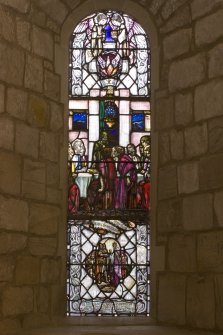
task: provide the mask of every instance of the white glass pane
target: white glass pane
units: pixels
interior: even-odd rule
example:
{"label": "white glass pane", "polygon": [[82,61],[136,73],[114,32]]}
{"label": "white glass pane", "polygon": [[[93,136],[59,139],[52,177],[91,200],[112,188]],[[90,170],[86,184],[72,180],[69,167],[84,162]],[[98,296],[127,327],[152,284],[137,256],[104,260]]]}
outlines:
{"label": "white glass pane", "polygon": [[119,113],[122,114],[127,114],[125,115],[129,114],[130,108],[129,109],[130,105],[130,102],[128,101],[120,101],[119,109]]}
{"label": "white glass pane", "polygon": [[136,101],[138,102],[134,101],[136,102],[131,102],[131,109],[134,110],[150,110],[150,102],[144,102]]}
{"label": "white glass pane", "polygon": [[90,96],[92,97],[96,97],[100,96],[100,90],[96,89],[92,89],[90,92]]}
{"label": "white glass pane", "polygon": [[72,116],[69,116],[68,127],[69,130],[72,130]]}
{"label": "white glass pane", "polygon": [[90,76],[85,80],[85,84],[89,89],[93,87],[93,86],[96,82],[92,76]]}
{"label": "white glass pane", "polygon": [[93,151],[94,143],[90,142],[89,142],[88,146],[89,148],[88,153],[89,167],[91,166],[91,162],[90,162],[92,159]]}
{"label": "white glass pane", "polygon": [[102,90],[101,93],[101,97],[102,97],[106,96],[106,92],[107,94],[106,90]]}
{"label": "white glass pane", "polygon": [[129,115],[120,115],[120,131],[119,135],[120,141],[119,139],[120,143],[118,143],[122,146],[126,147],[129,143],[130,124],[130,119]]}
{"label": "white glass pane", "polygon": [[88,109],[88,101],[84,100],[70,100],[69,103],[69,109],[82,109],[84,110]]}
{"label": "white glass pane", "polygon": [[69,142],[71,142],[78,138],[87,138],[87,134],[86,132],[82,132],[72,131],[73,132],[69,132]]}
{"label": "white glass pane", "polygon": [[128,88],[130,88],[133,84],[134,82],[132,78],[128,75],[127,75],[123,81],[123,84]]}
{"label": "white glass pane", "polygon": [[131,87],[130,91],[132,95],[137,95],[138,93],[138,89],[136,84],[135,84]]}
{"label": "white glass pane", "polygon": [[129,97],[129,90],[127,89],[120,89],[120,97]]}
{"label": "white glass pane", "polygon": [[99,138],[99,116],[91,115],[89,117],[89,141],[97,141]]}
{"label": "white glass pane", "polygon": [[145,115],[145,129],[146,131],[150,131],[151,129],[151,122],[150,115]]}
{"label": "white glass pane", "polygon": [[99,101],[89,101],[89,114],[99,114]]}

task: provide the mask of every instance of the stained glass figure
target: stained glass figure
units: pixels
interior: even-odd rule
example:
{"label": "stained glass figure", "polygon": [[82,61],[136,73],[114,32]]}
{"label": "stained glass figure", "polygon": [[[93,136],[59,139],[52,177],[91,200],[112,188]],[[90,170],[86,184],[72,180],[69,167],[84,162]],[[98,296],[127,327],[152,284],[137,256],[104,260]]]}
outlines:
{"label": "stained glass figure", "polygon": [[112,316],[123,315],[149,315],[150,254],[149,225],[150,197],[150,90],[150,51],[148,39],[142,27],[132,18],[125,14],[113,11],[104,11],[91,15],[80,22],[74,31],[70,42],[69,115],[68,173],[69,177],[68,198],[68,245],[67,314],[71,316],[86,315],[108,315]]}

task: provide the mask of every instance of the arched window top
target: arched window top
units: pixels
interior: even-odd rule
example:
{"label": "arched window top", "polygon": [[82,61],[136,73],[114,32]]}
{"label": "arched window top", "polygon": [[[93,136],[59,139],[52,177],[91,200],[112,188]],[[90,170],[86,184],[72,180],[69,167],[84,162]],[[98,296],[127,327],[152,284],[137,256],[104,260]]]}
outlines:
{"label": "arched window top", "polygon": [[[70,98],[81,96],[87,96],[92,95],[92,91],[99,96],[104,96],[109,90],[115,92],[115,96],[119,96],[119,90],[128,90],[128,96],[150,97],[150,50],[148,38],[140,24],[136,22],[133,18],[123,13],[109,10],[98,12],[91,15],[82,20],[74,29],[70,43],[70,78],[69,85]],[[98,95],[95,91],[98,90]]]}

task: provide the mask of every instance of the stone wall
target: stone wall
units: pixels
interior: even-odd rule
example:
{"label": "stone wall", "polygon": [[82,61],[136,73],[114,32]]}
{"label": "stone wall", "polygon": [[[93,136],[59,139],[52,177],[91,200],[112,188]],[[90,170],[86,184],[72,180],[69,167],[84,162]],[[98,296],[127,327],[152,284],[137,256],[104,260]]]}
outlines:
{"label": "stone wall", "polygon": [[[160,322],[169,323],[195,328],[223,330],[222,314],[223,306],[222,300],[223,292],[222,277],[223,265],[223,233],[222,229],[223,211],[223,162],[222,158],[223,146],[222,118],[223,112],[223,7],[223,1],[203,0],[191,1],[166,1],[155,16],[160,19],[161,65],[160,89],[156,93],[156,128],[159,134],[158,196],[157,203],[157,242],[165,240],[165,270],[158,274],[158,282],[157,317]],[[171,13],[177,5],[178,9]]]}
{"label": "stone wall", "polygon": [[[153,164],[153,176],[159,175],[151,181],[159,186],[153,206],[157,211],[152,217],[153,243],[165,249],[165,262],[162,271],[157,271],[155,287],[157,300],[152,302],[152,312],[158,322],[202,329],[223,330],[223,169],[223,0],[141,0],[136,2],[151,17],[157,30],[160,44],[160,84],[155,97],[153,132],[158,136],[158,165]],[[66,148],[66,122],[67,118],[61,98],[61,78],[55,70],[55,45],[59,45],[61,38],[60,33],[64,22],[73,10],[81,11],[87,0],[0,0],[0,194],[0,333],[5,334],[9,328],[30,327],[51,323],[56,314],[65,315],[65,233],[60,234],[66,225],[63,214],[66,206],[62,192],[66,195],[66,182],[59,177],[65,174],[64,156],[60,155]],[[92,0],[92,10],[103,8],[106,1]],[[156,268],[156,254],[153,253],[152,270]],[[113,0],[113,5],[120,9],[120,1]],[[125,6],[135,1],[125,0]]]}
{"label": "stone wall", "polygon": [[61,223],[61,198],[59,158],[60,148],[63,143],[63,133],[64,115],[63,106],[60,102],[60,79],[54,69],[54,43],[60,30],[57,22],[49,17],[44,11],[37,7],[39,1],[21,0],[0,0],[0,163],[0,293],[1,297],[0,318],[0,334],[4,334],[8,328],[26,327],[31,325],[48,323],[54,312],[55,305],[53,305],[54,293],[61,284],[60,280],[62,263],[58,250],[58,227]]}

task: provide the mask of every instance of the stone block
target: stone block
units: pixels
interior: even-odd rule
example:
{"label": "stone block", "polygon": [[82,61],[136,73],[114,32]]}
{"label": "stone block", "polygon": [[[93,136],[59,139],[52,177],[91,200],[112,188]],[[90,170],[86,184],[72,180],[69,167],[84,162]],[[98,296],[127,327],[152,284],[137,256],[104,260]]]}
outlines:
{"label": "stone block", "polygon": [[169,96],[171,97],[158,99],[156,101],[156,128],[159,129],[168,128],[173,126],[174,122],[174,100],[172,96]]}
{"label": "stone block", "polygon": [[39,7],[43,9],[48,15],[56,21],[61,24],[64,20],[68,13],[68,9],[67,8],[62,1],[58,0],[54,0],[54,2],[47,1],[43,0],[39,0],[38,3]]}
{"label": "stone block", "polygon": [[[46,24],[46,13],[39,9],[38,7],[38,3],[35,4],[31,4],[31,6],[30,10],[29,15],[31,22],[41,27],[45,28]],[[37,4],[37,6],[35,5]]]}
{"label": "stone block", "polygon": [[191,158],[196,157],[202,155],[206,153],[208,148],[208,142],[207,127],[206,123],[201,124],[203,125],[198,125],[188,128],[185,129],[185,149],[186,157]]}
{"label": "stone block", "polygon": [[208,194],[204,193],[206,194],[199,194],[183,198],[183,225],[186,231],[187,230],[195,231],[198,230],[204,230],[211,229],[213,225],[213,207],[212,194]]}
{"label": "stone block", "polygon": [[17,124],[16,127],[16,139],[15,146],[16,152],[17,152],[24,155],[30,156],[34,158],[38,158],[39,140],[39,133],[37,129],[31,127],[24,124]]}
{"label": "stone block", "polygon": [[65,2],[67,5],[68,6],[73,9],[78,6],[81,2],[81,0],[73,0],[71,3],[70,0],[65,0]]}
{"label": "stone block", "polygon": [[50,129],[54,131],[56,131],[60,130],[63,126],[63,118],[64,120],[63,113],[63,109],[62,105],[52,102],[51,101],[50,108],[51,113],[50,124]]}
{"label": "stone block", "polygon": [[57,246],[57,243],[56,238],[38,237],[30,237],[29,240],[29,249],[31,254],[35,256],[51,256],[55,255]]}
{"label": "stone block", "polygon": [[57,37],[57,43],[58,41],[58,40],[60,32],[60,25],[54,20],[48,17],[47,18],[47,22],[46,24],[47,28],[53,32],[58,34]]}
{"label": "stone block", "polygon": [[8,335],[12,334],[16,334],[16,332],[22,331],[21,326],[20,320],[19,319],[5,318],[0,321],[0,334]]}
{"label": "stone block", "polygon": [[32,46],[33,52],[42,57],[51,60],[53,60],[54,53],[53,44],[54,46],[52,34],[48,32],[48,31],[36,26],[33,27],[32,36]]}
{"label": "stone block", "polygon": [[1,161],[0,168],[0,190],[9,194],[17,195],[20,194],[21,172],[21,158],[14,154],[4,152],[0,152],[0,163]]}
{"label": "stone block", "polygon": [[182,234],[173,234],[175,235],[170,235],[169,239],[168,248],[168,262],[169,268],[171,271],[178,272],[191,272],[195,271],[196,267],[196,241],[195,236]]}
{"label": "stone block", "polygon": [[48,326],[48,327],[52,325],[52,322],[48,314],[38,313],[37,314],[36,311],[32,314],[29,314],[24,316],[23,321],[23,328],[26,329],[41,328],[45,327],[44,328]]}
{"label": "stone block", "polygon": [[216,305],[216,324],[219,329],[223,330],[223,274],[220,274],[215,276],[215,287]]}
{"label": "stone block", "polygon": [[26,59],[25,72],[25,87],[30,89],[34,91],[41,92],[43,91],[43,63],[41,59],[37,57],[34,57],[30,55],[27,55]]}
{"label": "stone block", "polygon": [[209,78],[211,78],[218,77],[223,75],[223,43],[216,45],[208,54],[209,58],[209,68],[208,66],[209,74]]}
{"label": "stone block", "polygon": [[50,117],[49,106],[46,100],[38,96],[32,95],[29,98],[29,105],[28,122],[35,127],[46,128],[48,127]]}
{"label": "stone block", "polygon": [[216,7],[217,7],[218,4],[222,3],[222,0],[193,0],[191,4],[192,18],[195,19],[202,16],[206,14]]}
{"label": "stone block", "polygon": [[170,66],[168,86],[170,91],[173,92],[184,89],[189,87],[193,87],[198,84],[202,82],[205,78],[206,74],[206,60],[204,54],[197,54],[197,55],[180,60],[172,62]]}
{"label": "stone block", "polygon": [[56,234],[57,232],[57,228],[60,222],[60,209],[54,206],[43,204],[38,204],[32,203],[30,206],[30,232],[35,234],[42,235],[47,235]]}
{"label": "stone block", "polygon": [[32,285],[37,284],[39,283],[40,271],[40,261],[38,258],[30,256],[19,256],[16,261],[16,269],[15,273],[16,285]]}
{"label": "stone block", "polygon": [[199,190],[199,174],[198,163],[196,162],[189,162],[178,166],[177,170],[178,178],[178,190],[179,194],[187,194],[195,192]]}
{"label": "stone block", "polygon": [[27,198],[31,199],[40,200],[45,200],[45,196],[46,190],[45,184],[37,183],[33,181],[29,181],[23,180],[22,185],[22,195]]}
{"label": "stone block", "polygon": [[12,83],[10,84],[21,86],[23,83],[23,79],[24,67],[25,63],[24,52],[19,48],[9,45],[2,41],[0,43],[0,69],[1,67],[0,76],[0,80],[1,80],[7,83]]}
{"label": "stone block", "polygon": [[198,121],[210,118],[215,116],[219,116],[222,115],[223,95],[222,96],[223,84],[223,80],[213,80],[204,85],[198,86],[195,90],[194,106],[195,120]]}
{"label": "stone block", "polygon": [[0,84],[0,114],[4,112],[5,112],[5,89],[4,85]]}
{"label": "stone block", "polygon": [[181,226],[180,211],[180,204],[178,199],[174,199],[170,200],[159,202],[158,207],[158,231],[162,233],[165,232],[171,232],[178,231],[179,230]]}
{"label": "stone block", "polygon": [[2,256],[4,257],[0,257],[0,282],[8,282],[12,281],[13,277],[13,273],[15,266],[13,258],[11,258],[7,256]]}
{"label": "stone block", "polygon": [[44,60],[44,69],[49,69],[47,70],[53,71],[54,70],[54,66],[53,62],[48,60]]}
{"label": "stone block", "polygon": [[14,252],[18,252],[24,249],[26,249],[25,248],[27,244],[27,236],[23,234],[15,233],[9,233],[4,232],[0,233],[0,254],[9,254]]}
{"label": "stone block", "polygon": [[223,231],[214,231],[212,232],[202,233],[198,235],[197,250],[197,255],[199,271],[212,272],[223,272],[223,247],[222,249],[223,241]]}
{"label": "stone block", "polygon": [[56,188],[47,187],[46,194],[47,203],[48,202],[54,204],[61,204],[62,197],[61,190],[55,189]]}
{"label": "stone block", "polygon": [[175,120],[177,125],[178,125],[184,126],[192,122],[193,117],[193,98],[191,93],[182,94],[180,93],[176,95],[175,100]]}
{"label": "stone block", "polygon": [[223,193],[222,191],[220,192],[216,192],[214,196],[214,209],[217,220],[218,226],[223,227],[223,205],[222,207],[223,201]]}
{"label": "stone block", "polygon": [[30,4],[30,0],[0,0],[0,3],[8,6],[22,13],[27,13],[29,9]]}
{"label": "stone block", "polygon": [[170,141],[171,155],[173,160],[182,160],[184,156],[184,138],[183,133],[182,131],[172,130],[170,133]]}
{"label": "stone block", "polygon": [[9,230],[22,231],[27,232],[28,230],[28,205],[25,201],[12,198],[5,198],[1,196],[0,207],[0,228],[3,229]]}
{"label": "stone block", "polygon": [[167,36],[164,40],[163,45],[164,58],[168,60],[171,60],[179,56],[187,53],[190,51],[192,35],[192,29],[188,28],[187,29],[183,29],[173,33],[172,34]]}
{"label": "stone block", "polygon": [[46,170],[45,163],[40,162],[27,159],[24,160],[23,176],[23,180],[31,181],[39,183],[45,184],[46,180]]}
{"label": "stone block", "polygon": [[[157,14],[161,7],[165,2],[167,0],[152,0],[149,8],[151,12],[152,12],[154,16]],[[70,0],[66,0],[68,1]]]}
{"label": "stone block", "polygon": [[18,17],[16,19],[16,31],[17,41],[20,46],[27,50],[30,50],[31,48],[30,31],[30,23],[21,19],[22,18]]}
{"label": "stone block", "polygon": [[59,100],[60,96],[60,76],[48,70],[45,70],[44,73],[44,92],[46,95],[48,97],[54,100]]}
{"label": "stone block", "polygon": [[159,156],[160,162],[161,164],[165,164],[166,162],[170,161],[170,143],[169,136],[168,132],[161,132],[159,135]]}
{"label": "stone block", "polygon": [[204,190],[208,190],[216,188],[223,187],[223,173],[222,175],[223,167],[223,154],[217,154],[219,155],[209,156],[205,157],[200,160],[199,165],[199,171],[200,189]]}
{"label": "stone block", "polygon": [[158,184],[158,191],[159,199],[165,199],[169,198],[174,197],[177,195],[177,177],[176,166],[174,165],[172,165],[167,167],[161,168],[159,171]]}
{"label": "stone block", "polygon": [[49,162],[47,162],[47,185],[57,187],[59,185],[60,179],[60,170],[59,166],[55,163]]}
{"label": "stone block", "polygon": [[215,322],[215,306],[214,289],[214,285],[212,277],[198,276],[195,275],[190,277],[188,281],[187,294],[187,301],[186,305],[187,313],[187,321],[189,325],[195,328],[211,329],[214,328]]}
{"label": "stone block", "polygon": [[[7,40],[11,42],[14,42],[15,40],[15,20],[13,15],[7,9],[2,6],[0,6],[0,23],[1,21],[0,30],[0,36]],[[1,0],[0,2],[1,4]]]}
{"label": "stone block", "polygon": [[195,42],[197,46],[201,46],[207,44],[215,42],[217,39],[223,36],[222,24],[223,18],[223,10],[220,10],[215,13],[206,17],[203,18],[196,22],[195,27]]}
{"label": "stone block", "polygon": [[180,8],[176,10],[173,14],[167,21],[164,25],[161,26],[160,31],[162,34],[166,34],[178,28],[179,28],[190,25],[191,23],[191,15],[189,6],[185,6],[182,8]]}
{"label": "stone block", "polygon": [[209,145],[209,151],[212,153],[218,152],[222,152],[223,150],[223,117],[219,117],[217,118],[211,119],[209,123],[208,124]]}
{"label": "stone block", "polygon": [[12,116],[21,120],[25,120],[26,119],[27,105],[27,96],[28,98],[27,92],[24,91],[19,89],[12,88],[8,88],[7,93],[7,103],[6,107],[7,113],[8,113]]}
{"label": "stone block", "polygon": [[63,306],[61,303],[61,302],[64,298],[64,289],[62,284],[58,283],[57,284],[51,285],[51,310],[54,315],[61,315],[61,313],[63,314],[64,307]]}
{"label": "stone block", "polygon": [[186,301],[185,293],[185,289],[186,283],[185,276],[181,274],[167,274],[163,275],[160,275],[158,281],[159,281],[158,290],[158,320],[162,322],[175,323],[173,324],[181,325],[185,325],[185,299]]}
{"label": "stone block", "polygon": [[20,315],[32,312],[33,310],[33,291],[31,288],[27,287],[8,287],[3,291],[2,300],[2,310],[3,316],[13,316]]}
{"label": "stone block", "polygon": [[14,144],[14,124],[12,120],[8,118],[4,117],[1,117],[0,120],[0,130],[1,128],[0,135],[0,148],[3,148],[9,150],[13,150]]}
{"label": "stone block", "polygon": [[37,310],[42,313],[46,313],[48,311],[49,305],[49,301],[50,297],[49,296],[49,292],[47,288],[43,286],[40,286],[39,290],[37,294]]}
{"label": "stone block", "polygon": [[188,1],[186,0],[167,0],[162,8],[161,14],[164,19],[166,20],[180,7]]}
{"label": "stone block", "polygon": [[40,137],[40,155],[41,157],[50,161],[56,162],[58,161],[59,151],[59,143],[58,136],[53,133],[47,132],[41,132]]}
{"label": "stone block", "polygon": [[60,263],[58,259],[56,259],[46,258],[42,260],[41,265],[41,282],[44,283],[58,283],[58,282],[60,278]]}

